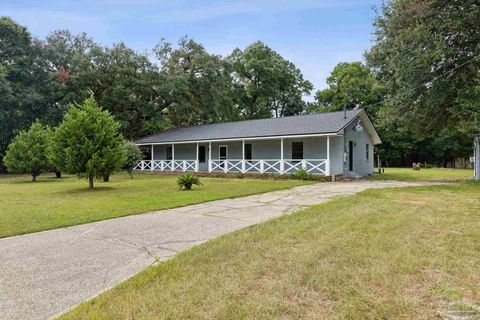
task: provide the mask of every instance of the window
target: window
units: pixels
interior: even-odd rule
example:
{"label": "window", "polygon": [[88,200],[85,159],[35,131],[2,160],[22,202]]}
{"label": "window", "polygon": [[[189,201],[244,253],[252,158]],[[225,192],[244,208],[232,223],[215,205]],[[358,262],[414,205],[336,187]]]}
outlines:
{"label": "window", "polygon": [[205,163],[206,161],[206,147],[204,146],[199,146],[199,162],[201,163]]}
{"label": "window", "polygon": [[167,146],[166,153],[166,160],[172,160],[172,148],[170,145],[168,148]]}
{"label": "window", "polygon": [[252,144],[245,144],[245,152],[244,156],[245,160],[252,160]]}
{"label": "window", "polygon": [[366,144],[366,160],[369,160],[370,156],[370,151],[369,144]]}
{"label": "window", "polygon": [[303,160],[303,142],[292,142],[292,159],[295,160]]}

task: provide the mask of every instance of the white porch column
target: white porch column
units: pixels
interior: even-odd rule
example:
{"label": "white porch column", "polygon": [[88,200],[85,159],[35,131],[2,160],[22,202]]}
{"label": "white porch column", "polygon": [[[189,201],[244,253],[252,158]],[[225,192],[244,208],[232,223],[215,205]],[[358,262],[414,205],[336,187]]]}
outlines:
{"label": "white porch column", "polygon": [[154,161],[154,146],[152,143],[151,148],[151,171],[154,171],[155,164]]}
{"label": "white porch column", "polygon": [[330,136],[327,136],[327,157],[325,167],[325,174],[326,176],[330,176]]}
{"label": "white porch column", "polygon": [[281,138],[281,152],[280,169],[280,174],[283,174],[284,172],[284,140],[285,139]]}
{"label": "white porch column", "polygon": [[242,173],[245,173],[246,168],[245,159],[245,140],[242,140],[242,160],[241,169]]}
{"label": "white porch column", "polygon": [[208,166],[208,171],[211,172],[212,170],[211,155],[211,142],[209,142],[209,151]]}
{"label": "white porch column", "polygon": [[196,143],[196,159],[195,168],[195,172],[198,172],[199,170],[199,143]]}
{"label": "white porch column", "polygon": [[171,171],[174,171],[175,167],[175,150],[174,146],[176,145],[172,144],[172,166]]}

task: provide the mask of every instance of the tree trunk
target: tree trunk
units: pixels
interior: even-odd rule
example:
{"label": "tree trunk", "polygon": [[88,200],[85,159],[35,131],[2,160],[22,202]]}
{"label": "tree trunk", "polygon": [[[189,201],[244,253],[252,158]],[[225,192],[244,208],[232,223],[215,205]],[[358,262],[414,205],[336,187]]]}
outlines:
{"label": "tree trunk", "polygon": [[61,178],[61,171],[55,171],[56,178]]}
{"label": "tree trunk", "polygon": [[109,182],[109,179],[110,175],[108,174],[104,175],[103,176],[103,181],[105,182]]}
{"label": "tree trunk", "polygon": [[32,175],[32,182],[36,182],[37,181],[36,178],[37,180],[37,175],[33,174]]}
{"label": "tree trunk", "polygon": [[94,185],[94,179],[93,177],[89,177],[89,188],[92,189],[93,189]]}

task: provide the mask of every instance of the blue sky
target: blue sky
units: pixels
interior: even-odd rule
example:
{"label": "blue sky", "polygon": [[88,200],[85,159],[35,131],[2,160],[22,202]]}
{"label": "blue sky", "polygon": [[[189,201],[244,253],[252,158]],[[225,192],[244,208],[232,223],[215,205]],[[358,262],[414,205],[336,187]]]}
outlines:
{"label": "blue sky", "polygon": [[107,45],[123,41],[129,46],[141,52],[151,49],[163,38],[170,42],[175,42],[181,37],[187,35],[204,45],[209,52],[227,56],[235,47],[243,48],[257,40],[263,41],[301,69],[305,78],[311,81],[317,89],[324,88],[326,79],[329,73],[338,62],[360,60],[363,54],[371,45],[372,33],[373,7],[380,5],[380,0],[275,0],[263,0],[225,1],[211,0],[200,1],[172,0],[91,0],[79,1],[57,0],[1,0],[0,5],[0,15],[8,15],[21,24],[26,25],[32,34],[42,38],[52,31],[59,29],[69,29],[75,33],[84,31],[98,42]]}

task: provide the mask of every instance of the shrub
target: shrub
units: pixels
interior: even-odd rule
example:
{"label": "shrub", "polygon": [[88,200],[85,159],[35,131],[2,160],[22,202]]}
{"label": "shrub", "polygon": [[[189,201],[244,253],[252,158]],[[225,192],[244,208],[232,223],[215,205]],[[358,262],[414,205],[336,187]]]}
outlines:
{"label": "shrub", "polygon": [[119,169],[124,162],[123,143],[123,138],[119,131],[120,126],[108,112],[101,109],[97,104],[92,95],[84,101],[82,105],[75,104],[71,106],[69,111],[65,114],[64,119],[60,126],[55,130],[53,139],[55,143],[54,149],[62,151],[62,161],[60,161],[61,169],[69,173],[88,179],[89,183],[89,188],[93,188],[93,181],[95,177],[99,178],[102,177],[107,181],[111,173]]}
{"label": "shrub", "polygon": [[300,168],[298,171],[292,174],[291,173],[291,178],[299,180],[314,180],[314,176],[306,171],[304,168]]}
{"label": "shrub", "polygon": [[130,178],[133,178],[133,170],[137,163],[141,160],[143,155],[140,149],[135,143],[128,141],[124,144],[123,148],[124,152],[124,160],[125,158],[124,166],[126,169]]}
{"label": "shrub", "polygon": [[13,140],[8,147],[6,154],[4,158],[4,163],[10,173],[29,173],[32,177],[32,181],[36,181],[37,176],[49,169],[49,163],[47,155],[47,148],[50,137],[50,132],[48,128],[43,126],[38,122],[34,122],[28,131],[21,131]]}
{"label": "shrub", "polygon": [[182,175],[183,176],[178,177],[177,182],[179,186],[180,190],[191,190],[192,186],[195,185],[202,185],[199,178],[194,174],[194,173],[190,172]]}

